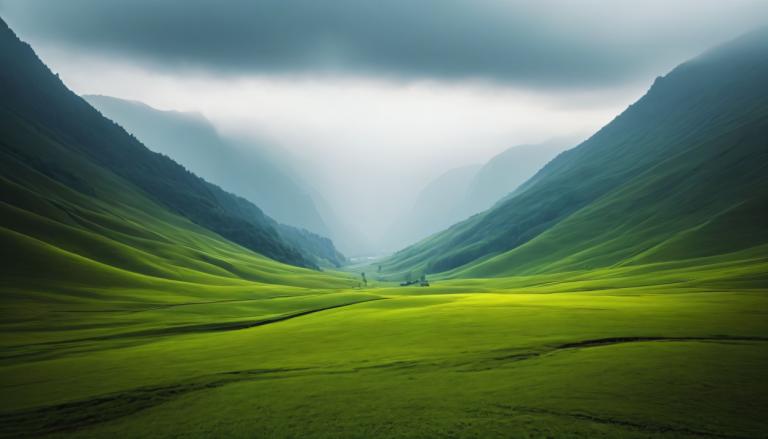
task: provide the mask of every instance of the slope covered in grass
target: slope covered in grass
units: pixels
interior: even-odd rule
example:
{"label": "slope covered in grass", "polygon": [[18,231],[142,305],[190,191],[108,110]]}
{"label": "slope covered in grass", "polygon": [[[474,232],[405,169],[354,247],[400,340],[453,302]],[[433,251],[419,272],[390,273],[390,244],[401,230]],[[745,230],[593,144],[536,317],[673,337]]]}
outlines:
{"label": "slope covered in grass", "polygon": [[280,222],[306,229],[315,233],[327,236],[329,232],[309,195],[288,175],[254,142],[242,145],[219,134],[212,124],[202,114],[158,110],[143,103],[98,95],[91,95],[82,97],[107,117],[121,125],[152,150],[169,156],[201,177],[248,199],[265,211],[269,216]]}
{"label": "slope covered in grass", "polygon": [[[19,42],[7,27],[3,27],[0,40],[0,56],[4,59],[0,85],[0,255],[2,259],[3,321],[25,320],[61,303],[80,303],[96,299],[126,301],[163,301],[165,297],[176,297],[177,302],[203,298],[215,300],[230,287],[234,293],[260,289],[272,284],[293,288],[319,287],[334,288],[351,285],[345,277],[289,266],[252,251],[259,250],[271,257],[298,258],[292,262],[306,261],[304,256],[275,230],[257,208],[197,178],[167,158],[149,151],[66,89],[46,70],[28,47]],[[205,218],[189,213],[190,209],[215,212]],[[221,235],[239,237],[240,245],[225,239]],[[210,231],[206,219],[220,219]]]}
{"label": "slope covered in grass", "polygon": [[588,140],[556,158],[504,202],[489,211],[454,226],[396,254],[382,266],[391,273],[410,271],[444,272],[451,269],[468,276],[485,276],[580,269],[704,256],[735,251],[768,242],[764,215],[768,193],[768,31],[755,32],[682,64],[666,76],[658,78],[646,95]]}
{"label": "slope covered in grass", "polygon": [[[263,220],[277,231],[280,238],[300,251],[318,266],[340,267],[347,259],[338,251],[331,240],[318,234],[328,232],[309,195],[305,194],[291,178],[283,173],[263,154],[259,154],[252,145],[236,147],[218,134],[213,126],[201,115],[157,110],[139,102],[133,102],[105,96],[83,96],[105,115],[125,128],[151,149],[169,156],[195,173],[247,199],[265,210],[269,215]],[[282,225],[278,220],[288,223]]]}
{"label": "slope covered in grass", "polygon": [[[190,282],[231,284],[249,280],[271,283],[302,283],[305,277],[324,277],[318,273],[282,264],[247,250],[167,210],[148,198],[142,191],[106,170],[69,151],[6,113],[2,120],[3,134],[1,156],[2,212],[0,219],[3,230],[3,279],[7,282],[14,277],[65,282],[70,279],[89,285],[98,285],[99,271],[105,271],[106,285],[114,285],[119,278],[141,282],[144,276]],[[27,155],[46,158],[32,164],[19,159],[7,142],[22,148]],[[61,179],[72,179],[69,185],[62,184]],[[12,132],[16,138],[4,136]],[[92,275],[83,271],[93,270]]]}
{"label": "slope covered in grass", "polygon": [[[300,266],[315,267],[322,258],[311,251],[329,242],[314,236],[288,231],[291,243],[278,232],[279,225],[250,202],[203,180],[165,156],[151,151],[113,122],[104,117],[66,87],[36,56],[30,47],[20,42],[4,22],[0,26],[0,56],[5,67],[0,74],[0,106],[3,112],[3,152],[17,162],[33,168],[82,193],[93,192],[99,183],[80,177],[79,162],[72,162],[65,166],[60,165],[61,158],[52,158],[47,151],[53,143],[61,150],[59,155],[71,155],[104,168],[130,183],[162,206],[249,249],[279,261]],[[326,255],[337,255],[331,244],[331,249],[323,249]]]}

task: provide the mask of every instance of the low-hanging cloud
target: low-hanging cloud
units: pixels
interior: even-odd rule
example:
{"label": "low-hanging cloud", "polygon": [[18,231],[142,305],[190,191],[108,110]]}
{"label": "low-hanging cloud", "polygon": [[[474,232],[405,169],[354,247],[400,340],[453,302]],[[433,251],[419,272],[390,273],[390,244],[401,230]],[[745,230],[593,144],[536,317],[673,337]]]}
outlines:
{"label": "low-hanging cloud", "polygon": [[476,78],[537,86],[560,87],[609,85],[642,78],[661,66],[666,67],[722,39],[732,37],[758,22],[755,17],[768,16],[768,2],[745,0],[723,1],[695,0],[628,2],[548,0],[538,1],[486,0],[237,0],[215,1],[189,0],[142,0],[120,1],[90,0],[0,0],[0,12],[23,37],[40,44],[73,46],[86,51],[141,60],[166,69],[193,68],[228,74],[326,72],[416,78],[457,79]]}

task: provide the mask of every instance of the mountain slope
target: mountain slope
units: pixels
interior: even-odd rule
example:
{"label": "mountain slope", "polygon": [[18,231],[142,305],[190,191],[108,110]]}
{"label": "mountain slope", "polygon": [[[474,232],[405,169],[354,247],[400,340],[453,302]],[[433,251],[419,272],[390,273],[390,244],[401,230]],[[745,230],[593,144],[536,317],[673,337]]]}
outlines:
{"label": "mountain slope", "polygon": [[758,213],[765,209],[768,190],[768,34],[765,30],[747,35],[681,65],[665,77],[657,79],[647,94],[588,140],[552,161],[504,202],[485,212],[398,253],[382,265],[392,273],[418,269],[433,272],[462,269],[454,273],[469,276],[487,276],[584,269],[620,264],[700,257],[747,249],[768,242],[764,217]]}
{"label": "mountain slope", "polygon": [[559,140],[538,144],[513,146],[493,157],[483,165],[467,166],[450,170],[429,183],[419,194],[413,208],[391,229],[392,243],[395,248],[400,248],[411,243],[419,241],[458,222],[489,208],[500,201],[533,175],[560,152],[564,150],[567,142]]}
{"label": "mountain slope", "polygon": [[422,239],[437,231],[447,227],[464,218],[465,211],[461,202],[467,189],[481,167],[479,164],[452,169],[444,173],[430,183],[420,191],[414,205],[407,213],[392,229],[390,233],[392,247],[397,248]]}
{"label": "mountain slope", "polygon": [[305,192],[254,144],[241,145],[220,136],[211,123],[200,114],[158,110],[140,102],[130,101],[99,95],[88,95],[82,97],[107,117],[119,124],[152,150],[169,156],[196,174],[227,190],[247,198],[279,222],[303,228],[315,233],[327,235],[328,231],[310,196]]}
{"label": "mountain slope", "polygon": [[[339,267],[344,263],[346,258],[338,251],[330,240],[316,233],[327,233],[327,229],[310,196],[304,193],[292,179],[278,170],[276,165],[252,146],[236,146],[219,136],[214,127],[202,115],[169,111],[160,111],[139,102],[127,101],[111,97],[90,95],[83,98],[102,113],[122,126],[155,151],[167,155],[198,174],[262,207],[266,206],[270,215],[277,213],[276,221],[266,220],[278,233],[282,239],[303,252],[317,265]],[[303,230],[277,222],[282,221],[308,230]]]}
{"label": "mountain slope", "polygon": [[[276,229],[274,221],[249,202],[199,178],[165,156],[150,151],[121,128],[101,115],[61,83],[36,56],[29,46],[19,41],[5,23],[0,23],[0,57],[5,67],[0,72],[0,109],[3,113],[1,139],[5,167],[3,177],[6,185],[28,189],[40,184],[37,180],[41,174],[85,196],[109,202],[119,190],[106,191],[104,174],[113,176],[129,184],[129,193],[137,191],[154,202],[154,210],[159,206],[242,246],[278,261],[305,267],[317,267],[311,255],[286,241]],[[23,196],[13,200],[4,197],[2,201],[13,208],[27,202]],[[52,215],[50,199],[35,204],[44,207],[45,216]],[[102,177],[90,178],[92,167],[100,168]],[[19,177],[22,172],[37,176],[31,181]],[[55,212],[59,216],[72,217],[68,212]],[[100,208],[99,213],[109,215],[109,210]],[[12,231],[16,225],[3,224]],[[54,211],[63,204],[59,202],[54,205]],[[40,196],[45,200],[47,195],[41,192]],[[113,218],[109,222],[120,222]]]}
{"label": "mountain slope", "polygon": [[[272,284],[303,285],[310,279],[331,278],[313,271],[282,264],[241,247],[159,205],[138,188],[79,154],[75,154],[35,126],[28,124],[2,108],[0,122],[0,231],[3,284],[4,290],[43,292],[76,290],[84,286],[93,294],[101,288],[116,291],[125,288],[190,295],[201,288],[194,284],[207,285],[254,286],[253,282]],[[14,148],[23,148],[26,158],[20,158]]]}
{"label": "mountain slope", "polygon": [[520,145],[509,148],[489,160],[477,173],[471,182],[464,198],[464,204],[465,218],[489,208],[513,191],[530,178],[559,153],[569,146],[567,141],[554,140],[540,144]]}

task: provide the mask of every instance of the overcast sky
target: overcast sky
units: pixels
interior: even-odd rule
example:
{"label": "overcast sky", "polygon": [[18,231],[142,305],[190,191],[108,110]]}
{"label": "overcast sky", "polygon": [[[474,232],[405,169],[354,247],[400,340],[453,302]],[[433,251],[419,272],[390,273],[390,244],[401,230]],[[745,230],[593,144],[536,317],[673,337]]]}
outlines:
{"label": "overcast sky", "polygon": [[375,239],[413,200],[418,189],[449,168],[483,161],[508,146],[566,136],[588,136],[637,99],[657,77],[691,56],[753,28],[768,16],[768,1],[720,0],[571,1],[567,0],[259,0],[199,1],[191,0],[0,0],[0,15],[72,89],[81,94],[102,94],[138,100],[159,108],[202,112],[224,131],[251,134],[285,147],[300,161],[307,178],[315,183],[339,214]]}

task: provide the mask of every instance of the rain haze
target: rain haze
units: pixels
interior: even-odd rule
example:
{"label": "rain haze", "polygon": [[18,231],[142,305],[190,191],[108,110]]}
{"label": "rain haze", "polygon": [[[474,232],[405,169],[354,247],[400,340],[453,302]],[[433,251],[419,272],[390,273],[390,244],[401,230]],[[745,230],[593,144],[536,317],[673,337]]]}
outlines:
{"label": "rain haze", "polygon": [[452,168],[483,163],[513,145],[542,143],[555,138],[582,139],[610,121],[648,88],[656,76],[713,45],[737,36],[768,15],[767,1],[540,1],[323,1],[149,1],[115,2],[92,0],[0,0],[0,14],[77,94],[96,94],[140,101],[158,109],[197,112],[209,119],[225,135],[249,139],[286,152],[286,163],[360,239],[345,249],[353,255],[397,250],[390,232],[400,218],[412,211],[422,188]]}

